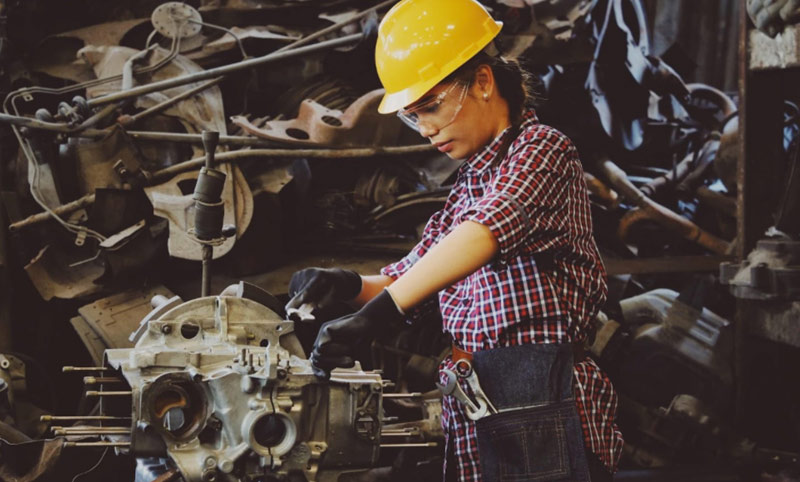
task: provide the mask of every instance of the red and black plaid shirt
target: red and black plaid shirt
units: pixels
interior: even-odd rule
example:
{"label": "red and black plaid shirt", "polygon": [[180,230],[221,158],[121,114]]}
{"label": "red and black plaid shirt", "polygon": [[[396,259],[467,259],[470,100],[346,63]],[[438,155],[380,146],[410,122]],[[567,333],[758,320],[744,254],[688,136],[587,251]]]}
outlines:
{"label": "red and black plaid shirt", "polygon": [[[439,241],[463,221],[473,221],[487,226],[499,242],[500,251],[496,260],[439,293],[439,299],[445,331],[449,332],[458,346],[471,352],[499,347],[531,343],[569,343],[585,339],[587,327],[604,301],[606,294],[605,272],[592,236],[590,210],[582,168],[575,148],[568,138],[553,128],[540,124],[534,112],[529,110],[524,117],[518,137],[513,141],[504,159],[493,163],[508,129],[463,164],[444,208],[433,215],[427,224],[420,242],[405,258],[384,268],[381,273],[397,279]],[[575,364],[574,381],[577,405],[587,446],[613,471],[621,454],[622,438],[614,422],[617,398],[609,379],[591,359],[587,358]],[[480,481],[475,425],[453,397],[444,397],[442,421],[448,446],[452,443],[461,481]]]}

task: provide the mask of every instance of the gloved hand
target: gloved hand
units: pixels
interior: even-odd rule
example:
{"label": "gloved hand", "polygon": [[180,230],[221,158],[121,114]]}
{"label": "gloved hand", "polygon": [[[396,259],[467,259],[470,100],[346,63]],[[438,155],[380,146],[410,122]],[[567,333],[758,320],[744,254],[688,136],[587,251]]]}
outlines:
{"label": "gloved hand", "polygon": [[319,268],[307,268],[293,274],[289,286],[289,294],[291,298],[286,307],[287,312],[291,309],[300,309],[301,306],[306,305],[311,309],[311,313],[326,309],[337,302],[348,301],[356,297],[362,289],[362,281],[360,275],[353,271],[336,268],[331,269]]}
{"label": "gloved hand", "polygon": [[398,308],[388,291],[384,290],[355,313],[324,323],[317,336],[310,358],[315,375],[322,378],[329,378],[331,369],[338,367],[352,367],[355,363],[352,355],[354,348],[382,332],[388,332],[389,326],[401,323],[405,317]]}

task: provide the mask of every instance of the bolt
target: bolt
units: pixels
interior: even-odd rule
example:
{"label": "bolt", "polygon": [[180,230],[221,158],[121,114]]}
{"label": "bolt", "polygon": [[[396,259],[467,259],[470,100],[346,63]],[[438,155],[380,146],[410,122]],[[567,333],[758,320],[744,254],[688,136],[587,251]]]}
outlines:
{"label": "bolt", "polygon": [[202,477],[204,482],[215,482],[217,479],[217,471],[215,470],[206,470],[208,471],[204,471]]}
{"label": "bolt", "polygon": [[225,459],[220,461],[218,467],[222,472],[226,473],[230,473],[233,471],[234,465],[233,461],[232,461],[228,459]]}
{"label": "bolt", "polygon": [[163,325],[161,328],[161,332],[166,335],[170,334],[172,331],[172,326],[170,325]]}
{"label": "bolt", "polygon": [[286,370],[282,368],[279,368],[277,371],[277,377],[280,379],[284,379],[286,378],[288,374]]}
{"label": "bolt", "polygon": [[10,362],[9,360],[4,358],[1,362],[0,360],[0,368],[7,370],[10,366]]}
{"label": "bolt", "polygon": [[206,467],[215,467],[217,463],[216,457],[210,456],[205,459],[205,463]]}

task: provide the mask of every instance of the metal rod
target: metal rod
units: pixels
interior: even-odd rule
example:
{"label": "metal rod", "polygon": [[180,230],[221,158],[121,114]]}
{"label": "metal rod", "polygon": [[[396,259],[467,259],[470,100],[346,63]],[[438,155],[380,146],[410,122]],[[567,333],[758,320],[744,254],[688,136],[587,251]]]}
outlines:
{"label": "metal rod", "polygon": [[133,124],[143,118],[164,110],[176,103],[218,84],[223,80],[223,76],[209,81],[192,88],[180,94],[166,100],[132,116],[125,117],[120,123],[124,126]]}
{"label": "metal rod", "polygon": [[384,393],[382,398],[395,398],[399,399],[402,398],[418,398],[424,395],[420,392],[413,392],[411,393]]}
{"label": "metal rod", "polygon": [[67,366],[62,367],[62,372],[85,371],[103,371],[110,369],[106,367],[85,367]]}
{"label": "metal rod", "polygon": [[359,33],[321,42],[309,46],[296,48],[287,51],[271,53],[264,56],[245,60],[232,64],[147,84],[127,90],[88,100],[87,105],[93,107],[179,86],[221,76],[230,73],[258,66],[262,64],[299,56],[323,50],[351,44],[364,38],[363,33]]}
{"label": "metal rod", "polygon": [[[95,202],[96,197],[94,193],[83,196],[76,200],[57,207],[52,210],[55,214],[60,215],[66,214],[88,206]],[[25,227],[43,222],[51,219],[49,212],[41,212],[14,223],[9,226],[10,231],[14,231]],[[83,367],[63,367],[63,372],[76,371],[98,371],[105,370],[105,368],[91,367],[87,368]]]}
{"label": "metal rod", "polygon": [[380,444],[380,448],[414,448],[435,447],[439,446],[437,442],[428,442],[426,443],[410,443],[388,444]]}
{"label": "metal rod", "polygon": [[349,24],[361,19],[374,11],[393,4],[397,2],[397,0],[388,0],[369,8],[343,21],[337,23],[298,40],[279,49],[275,52],[280,52],[298,47],[327,34],[336,31]]}
{"label": "metal rod", "polygon": [[85,436],[98,435],[96,436],[105,435],[130,435],[132,429],[128,428],[109,430],[71,430],[61,428],[63,429],[53,429],[53,434],[57,436],[75,436],[80,435]]}
{"label": "metal rod", "polygon": [[63,447],[128,447],[131,445],[130,442],[107,442],[65,442]]}
{"label": "metal rod", "polygon": [[102,377],[88,376],[84,377],[83,381],[85,385],[90,385],[108,383],[122,383],[123,381],[122,379],[115,377]]}
{"label": "metal rod", "polygon": [[210,266],[213,255],[213,246],[207,244],[203,244],[202,249],[202,272],[201,293],[201,297],[209,296],[211,288]]}
{"label": "metal rod", "polygon": [[64,416],[44,415],[40,417],[40,421],[44,422],[53,421],[122,421],[131,420],[131,417],[105,416]]}
{"label": "metal rod", "polygon": [[131,396],[133,392],[131,391],[86,391],[86,396]]}
{"label": "metal rod", "polygon": [[[264,157],[311,158],[324,158],[329,159],[378,156],[383,155],[406,154],[433,151],[432,146],[427,144],[411,146],[329,149],[256,149],[227,152],[217,154],[216,160],[220,162],[232,162],[245,159]],[[199,157],[169,167],[153,173],[151,184],[157,184],[180,173],[196,169],[203,165],[206,157]]]}
{"label": "metal rod", "polygon": [[[145,131],[126,130],[125,133],[132,138],[136,140],[169,142],[172,143],[176,142],[198,144],[202,143],[202,138],[200,134]],[[219,143],[225,145],[231,145],[257,147],[262,147],[267,148],[276,146],[276,142],[251,136],[241,136],[221,135]],[[104,129],[87,129],[73,135],[76,137],[96,139],[107,137],[112,129],[119,128],[118,126],[114,126]]]}

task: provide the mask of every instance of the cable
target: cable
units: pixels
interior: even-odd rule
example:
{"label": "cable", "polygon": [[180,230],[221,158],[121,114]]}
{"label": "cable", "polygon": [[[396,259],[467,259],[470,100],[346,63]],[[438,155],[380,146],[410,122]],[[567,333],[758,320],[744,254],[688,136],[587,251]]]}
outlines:
{"label": "cable", "polygon": [[87,470],[76,475],[72,478],[71,482],[75,482],[81,477],[88,474],[93,471],[101,464],[109,449],[107,446],[104,450],[99,459],[92,467]]}

